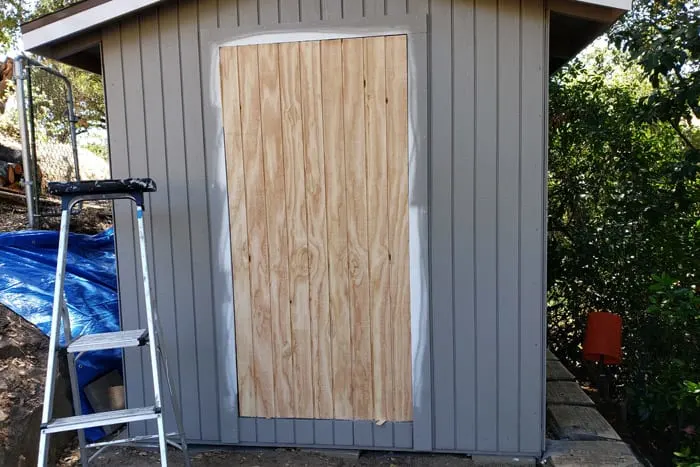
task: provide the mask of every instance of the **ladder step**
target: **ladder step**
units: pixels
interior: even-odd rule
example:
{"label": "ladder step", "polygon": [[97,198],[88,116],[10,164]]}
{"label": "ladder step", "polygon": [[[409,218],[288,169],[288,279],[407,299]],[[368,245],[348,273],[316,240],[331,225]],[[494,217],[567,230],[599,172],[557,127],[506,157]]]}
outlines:
{"label": "ladder step", "polygon": [[148,331],[145,329],[131,330],[103,333],[84,335],[79,337],[68,345],[68,352],[73,353],[120,348],[135,347],[145,345],[148,341]]}
{"label": "ladder step", "polygon": [[127,409],[111,411],[61,418],[50,421],[41,428],[47,433],[53,433],[69,431],[109,425],[127,423],[145,420],[153,419],[159,416],[161,410],[156,410],[155,405],[150,407]]}
{"label": "ladder step", "polygon": [[[122,444],[138,443],[144,441],[153,440],[157,440],[160,436],[156,434],[151,435],[147,435],[135,436],[127,438],[119,438],[108,441],[97,442],[88,444],[87,443],[86,448],[94,448],[110,446]],[[177,432],[173,432],[165,434],[166,438],[179,438],[180,434]]]}

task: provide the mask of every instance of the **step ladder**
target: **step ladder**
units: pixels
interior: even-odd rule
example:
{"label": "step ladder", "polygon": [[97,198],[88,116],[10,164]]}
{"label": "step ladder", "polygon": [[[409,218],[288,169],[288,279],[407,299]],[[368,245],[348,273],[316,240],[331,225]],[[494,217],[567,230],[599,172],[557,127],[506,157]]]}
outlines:
{"label": "step ladder", "polygon": [[[49,434],[77,430],[78,434],[82,467],[87,467],[90,460],[105,448],[113,445],[139,442],[158,439],[162,466],[167,466],[167,445],[171,444],[183,451],[186,467],[190,465],[178,400],[169,375],[166,357],[160,341],[162,335],[156,311],[152,302],[146,247],[143,215],[144,209],[144,193],[156,191],[156,184],[150,178],[137,179],[109,180],[49,183],[49,193],[62,197],[62,208],[49,348],[38,458],[38,466],[45,467],[48,461],[49,445]],[[145,299],[147,328],[80,336],[74,338],[71,333],[69,316],[64,297],[64,288],[71,209],[76,203],[93,200],[109,200],[128,199],[136,204],[137,219]],[[140,347],[148,345],[151,364],[154,394],[154,401],[152,406],[111,411],[82,415],[75,362],[86,352],[109,349]],[[62,323],[63,327],[74,411],[74,416],[54,419],[52,414],[57,368],[57,352],[59,348],[59,332]],[[86,443],[84,430],[88,428],[127,423],[147,420],[156,420],[158,434],[110,440],[91,444]],[[174,411],[178,433],[166,433],[162,408],[160,367],[164,372]],[[91,457],[87,457],[89,448],[100,449]],[[180,443],[173,441],[169,438],[176,438]]]}

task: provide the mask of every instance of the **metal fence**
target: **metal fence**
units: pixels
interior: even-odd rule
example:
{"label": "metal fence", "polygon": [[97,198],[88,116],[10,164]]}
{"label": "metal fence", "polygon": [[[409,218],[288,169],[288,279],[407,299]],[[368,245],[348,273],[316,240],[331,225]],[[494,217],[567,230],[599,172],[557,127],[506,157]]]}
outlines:
{"label": "metal fence", "polygon": [[80,173],[76,129],[77,121],[72,86],[67,77],[51,67],[25,56],[18,56],[15,61],[15,75],[20,131],[22,142],[25,192],[26,196],[29,228],[34,228],[42,217],[52,217],[59,214],[55,204],[41,202],[41,197],[45,196],[48,182],[55,181],[80,180]]}

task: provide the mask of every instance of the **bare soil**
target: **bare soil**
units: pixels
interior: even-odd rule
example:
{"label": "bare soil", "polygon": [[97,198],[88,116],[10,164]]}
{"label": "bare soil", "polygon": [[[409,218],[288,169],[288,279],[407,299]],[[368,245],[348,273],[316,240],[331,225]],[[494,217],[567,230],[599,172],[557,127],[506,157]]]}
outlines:
{"label": "bare soil", "polygon": [[[112,218],[111,205],[104,203],[91,203],[88,205],[86,204],[80,213],[72,217],[71,222],[71,232],[90,234],[96,234],[106,229],[112,225]],[[28,228],[27,212],[25,206],[20,205],[0,199],[0,232],[7,232],[25,230]],[[60,225],[60,218],[56,216],[47,218],[41,220],[36,228],[39,230],[58,230]],[[58,214],[59,205],[51,205],[45,210]]]}
{"label": "bare soil", "polygon": [[[0,304],[0,466],[19,466],[36,464],[36,459],[48,346],[48,338],[32,324]],[[111,206],[86,207],[72,219],[71,226],[74,232],[92,234],[100,232],[111,225]],[[15,201],[0,199],[0,232],[20,231],[27,228],[26,208]],[[64,379],[59,379],[54,413],[58,416],[71,414]],[[57,458],[74,437],[73,433],[52,437],[52,458]],[[57,217],[40,222],[39,229],[56,230],[59,224]]]}
{"label": "bare soil", "polygon": [[[381,452],[363,452],[359,457],[354,459],[350,456],[296,449],[242,449],[199,451],[191,455],[191,463],[193,467],[204,466],[212,467],[237,466],[309,466],[313,467],[332,466],[376,466],[391,467],[395,466],[442,467],[473,466],[473,462],[467,456],[424,454],[404,454]],[[96,466],[117,466],[148,467],[160,465],[158,453],[152,449],[114,448],[104,452],[93,461]],[[59,465],[61,467],[73,467],[78,465],[78,453],[74,451],[64,457]],[[169,453],[169,464],[177,467],[184,466],[182,454],[178,451],[171,449]]]}
{"label": "bare soil", "polygon": [[[48,339],[34,326],[0,304],[0,466],[19,466],[35,464],[38,441],[38,429],[40,424],[48,345]],[[58,398],[55,407],[56,414],[68,415],[70,407],[65,396],[66,387],[61,378],[57,387]],[[71,435],[54,438],[54,450],[51,457],[55,458],[70,440]]]}

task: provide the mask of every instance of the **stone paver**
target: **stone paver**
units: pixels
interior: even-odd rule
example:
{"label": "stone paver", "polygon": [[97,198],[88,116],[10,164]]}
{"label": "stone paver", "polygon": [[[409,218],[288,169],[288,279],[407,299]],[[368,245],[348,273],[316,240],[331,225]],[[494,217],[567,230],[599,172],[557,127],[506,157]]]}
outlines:
{"label": "stone paver", "polygon": [[548,419],[552,430],[560,439],[577,440],[614,440],[621,441],[620,437],[614,429],[602,415],[594,407],[559,405],[551,405],[548,409]]}
{"label": "stone paver", "polygon": [[560,467],[643,467],[626,443],[615,441],[567,441],[559,440],[550,442],[543,461],[544,466]]}
{"label": "stone paver", "polygon": [[560,361],[556,360],[547,360],[546,364],[547,376],[547,381],[575,381],[575,377]]}
{"label": "stone paver", "polygon": [[576,382],[562,381],[551,381],[547,383],[546,399],[547,397],[547,405],[567,405],[594,406],[593,402],[583,391]]}

